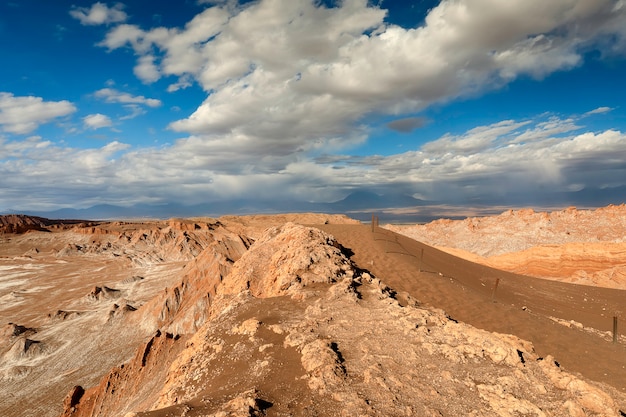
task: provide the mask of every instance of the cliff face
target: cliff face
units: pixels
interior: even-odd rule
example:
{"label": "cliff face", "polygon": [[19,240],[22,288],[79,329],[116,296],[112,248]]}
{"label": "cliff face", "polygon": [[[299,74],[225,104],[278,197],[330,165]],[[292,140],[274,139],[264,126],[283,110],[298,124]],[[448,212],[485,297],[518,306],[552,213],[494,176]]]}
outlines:
{"label": "cliff face", "polygon": [[[174,219],[167,221],[118,222],[90,222],[35,219],[24,216],[4,216],[4,230],[12,233],[0,235],[0,321],[8,325],[0,336],[0,391],[8,394],[0,396],[0,416],[52,416],[60,413],[63,396],[74,385],[87,387],[97,384],[104,373],[131,359],[137,347],[160,331],[164,341],[176,334],[176,340],[191,336],[208,318],[219,287],[233,266],[248,250],[256,238],[262,237],[269,216],[216,219]],[[292,216],[308,223],[336,221],[355,222],[342,216],[315,215]],[[67,403],[72,405],[81,395],[81,390],[74,390]],[[281,224],[284,219],[276,218],[269,223]],[[152,345],[158,347],[158,336]],[[37,381],[54,381],[45,384]]]}
{"label": "cliff face", "polygon": [[423,225],[399,226],[393,224],[384,227],[475,262],[517,273],[569,282],[615,288],[626,289],[626,205],[610,206],[593,210],[578,210],[574,208],[548,213],[538,213],[531,210],[507,211],[498,216],[465,219],[456,221],[442,219]]}
{"label": "cliff face", "polygon": [[[45,220],[47,230],[8,235],[0,240],[0,320],[11,323],[0,336],[0,391],[9,394],[0,396],[0,416],[52,416],[59,414],[63,396],[72,385],[90,386],[98,382],[104,373],[130,359],[136,348],[161,328],[166,335],[170,325],[177,334],[193,333],[206,319],[210,296],[233,264],[247,249],[252,241],[247,236],[231,231],[223,224],[210,218],[196,221],[186,220],[151,222],[74,223],[62,228],[49,227],[56,222]],[[69,403],[75,402],[79,391],[75,391]]]}
{"label": "cliff face", "polygon": [[[218,285],[208,309],[208,318],[194,333],[182,336],[160,332],[139,348],[131,361],[110,371],[99,384],[83,392],[73,389],[68,395],[63,416],[79,416],[304,415],[479,415],[483,416],[522,415],[618,416],[623,396],[609,387],[593,384],[561,370],[552,357],[538,358],[531,344],[512,336],[486,332],[453,320],[440,310],[424,308],[410,298],[401,306],[394,297],[394,292],[374,277],[356,267],[333,238],[316,229],[288,224],[270,229],[237,260]],[[199,259],[194,268],[203,267]]]}

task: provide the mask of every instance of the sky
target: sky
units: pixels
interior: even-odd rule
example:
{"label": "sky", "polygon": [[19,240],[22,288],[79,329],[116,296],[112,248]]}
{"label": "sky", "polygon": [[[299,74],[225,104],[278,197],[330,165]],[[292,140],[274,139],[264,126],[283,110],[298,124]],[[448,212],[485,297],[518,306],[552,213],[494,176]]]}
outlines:
{"label": "sky", "polygon": [[625,0],[378,0],[248,0],[129,0],[118,2],[71,0],[0,0],[0,212],[92,207],[99,204],[130,206],[138,204],[204,204],[245,198],[282,201],[333,202],[357,191],[406,195],[443,204],[539,207],[561,195],[585,190],[606,190],[615,205],[626,201],[626,8]]}

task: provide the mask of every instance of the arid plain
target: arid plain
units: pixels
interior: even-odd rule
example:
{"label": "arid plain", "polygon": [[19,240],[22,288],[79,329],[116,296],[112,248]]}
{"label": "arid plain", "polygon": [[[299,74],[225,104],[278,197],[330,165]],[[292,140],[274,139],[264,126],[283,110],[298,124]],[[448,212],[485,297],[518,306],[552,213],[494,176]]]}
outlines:
{"label": "arid plain", "polygon": [[626,206],[613,206],[595,210],[570,209],[551,213],[508,211],[499,216],[452,221],[440,220],[428,224],[373,227],[339,215],[304,214],[114,222],[58,221],[22,216],[0,216],[0,415],[5,416],[390,416],[621,416],[626,409],[626,338],[619,333],[625,324]]}

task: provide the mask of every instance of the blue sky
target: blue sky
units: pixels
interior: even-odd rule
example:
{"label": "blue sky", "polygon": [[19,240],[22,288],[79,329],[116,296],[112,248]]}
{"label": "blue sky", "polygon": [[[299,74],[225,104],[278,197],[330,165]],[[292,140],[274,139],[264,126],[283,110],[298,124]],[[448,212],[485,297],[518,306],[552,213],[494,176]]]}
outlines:
{"label": "blue sky", "polygon": [[[162,1],[130,0],[119,2],[17,0],[0,2],[0,210],[52,210],[63,207],[84,208],[99,204],[197,204],[245,198],[323,202],[336,201],[357,190],[406,194],[450,205],[487,204],[541,207],[550,195],[593,189],[617,190],[626,184],[626,3],[621,0],[564,0],[346,1],[266,0],[244,2],[213,0]],[[621,188],[611,201],[620,204],[626,199]]]}

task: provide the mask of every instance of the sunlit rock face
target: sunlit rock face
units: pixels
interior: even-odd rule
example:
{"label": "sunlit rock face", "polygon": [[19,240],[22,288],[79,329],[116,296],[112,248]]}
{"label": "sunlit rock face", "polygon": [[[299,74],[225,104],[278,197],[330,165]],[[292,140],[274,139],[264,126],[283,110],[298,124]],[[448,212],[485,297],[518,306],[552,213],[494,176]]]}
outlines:
{"label": "sunlit rock face", "polygon": [[626,204],[617,206],[609,206],[593,210],[579,210],[573,207],[560,211],[539,213],[530,209],[505,212],[498,216],[469,218],[457,221],[442,219],[427,224],[406,226],[388,225],[384,227],[475,262],[517,273],[575,283],[615,288],[626,289]]}

